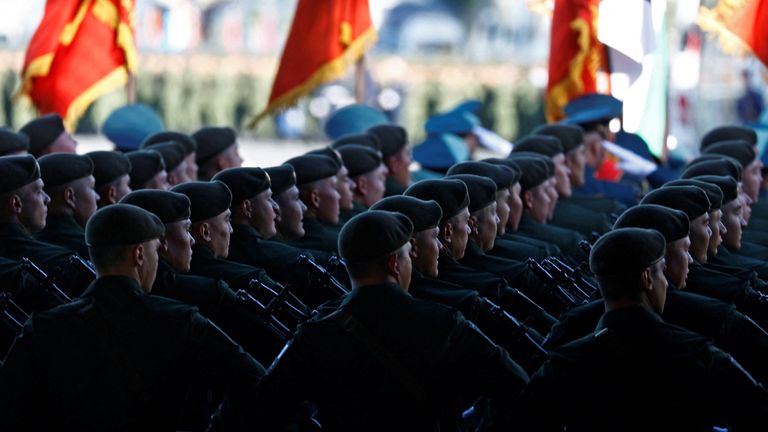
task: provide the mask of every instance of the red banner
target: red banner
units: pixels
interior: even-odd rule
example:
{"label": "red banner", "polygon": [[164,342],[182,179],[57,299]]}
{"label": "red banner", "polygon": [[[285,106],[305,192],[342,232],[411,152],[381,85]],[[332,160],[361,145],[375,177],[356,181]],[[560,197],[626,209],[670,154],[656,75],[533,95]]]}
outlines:
{"label": "red banner", "polygon": [[597,38],[597,24],[599,0],[555,0],[551,30],[549,67],[549,78],[546,95],[546,115],[549,122],[554,122],[563,118],[563,107],[571,100],[580,95],[597,92],[597,75],[599,70],[605,67],[605,50]]}
{"label": "red banner", "polygon": [[713,9],[701,8],[699,19],[699,24],[704,30],[717,33],[726,50],[732,51],[740,48],[751,52],[768,67],[768,0],[720,0]]}
{"label": "red banner", "polygon": [[368,0],[299,0],[289,35],[283,52],[267,106],[251,123],[251,128],[264,116],[289,107],[320,85],[343,77],[350,65],[358,61],[367,50],[376,43],[376,33],[371,21]]}
{"label": "red banner", "polygon": [[18,94],[28,96],[41,114],[56,112],[62,117],[67,128],[73,130],[78,120],[93,101],[103,94],[125,85],[129,74],[136,70],[136,51],[134,37],[134,0],[48,0],[43,18],[28,47],[22,72],[22,85]]}

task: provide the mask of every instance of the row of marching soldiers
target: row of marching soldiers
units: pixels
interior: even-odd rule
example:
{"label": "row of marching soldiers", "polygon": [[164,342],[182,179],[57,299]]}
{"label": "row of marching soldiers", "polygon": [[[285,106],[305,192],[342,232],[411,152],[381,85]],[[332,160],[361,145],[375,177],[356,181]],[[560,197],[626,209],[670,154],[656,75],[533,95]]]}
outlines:
{"label": "row of marching soldiers", "polygon": [[608,197],[572,197],[572,188],[582,186],[590,136],[606,126],[592,117],[582,127],[571,124],[544,125],[517,143],[508,157],[455,163],[441,176],[412,182],[409,178],[410,148],[404,129],[387,123],[339,138],[329,146],[264,169],[242,167],[232,129],[207,127],[191,135],[165,131],[147,138],[137,153],[98,152],[82,155],[51,150],[71,139],[54,115],[34,120],[20,132],[0,130],[0,145],[7,156],[0,156],[0,255],[3,364],[0,368],[0,430],[312,430],[712,430],[764,430],[768,416],[768,395],[761,385],[768,377],[768,218],[757,213],[761,173],[754,131],[740,127],[719,127],[701,138],[702,155],[686,165],[679,178],[654,189],[628,210]]}

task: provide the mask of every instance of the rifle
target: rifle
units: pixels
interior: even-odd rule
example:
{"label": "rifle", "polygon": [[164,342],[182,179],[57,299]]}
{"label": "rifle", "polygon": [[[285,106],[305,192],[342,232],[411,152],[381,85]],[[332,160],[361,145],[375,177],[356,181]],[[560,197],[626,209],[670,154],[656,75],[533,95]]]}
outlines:
{"label": "rifle", "polygon": [[[334,299],[348,294],[349,289],[336,279],[331,272],[318,264],[306,255],[302,253],[297,260],[297,264],[309,270],[310,276],[313,282],[324,288]],[[347,265],[339,258],[334,256],[328,261],[337,267],[342,265],[345,270]]]}
{"label": "rifle", "polygon": [[284,340],[290,339],[298,326],[309,319],[311,315],[311,311],[303,302],[290,292],[289,288],[275,282],[275,287],[270,286],[259,279],[252,279],[247,288],[239,289],[235,294],[240,301],[255,309],[268,326]]}
{"label": "rifle", "polygon": [[91,262],[86,260],[82,258],[78,255],[72,255],[69,259],[69,264],[71,265],[87,278],[91,279],[91,281],[97,279],[97,274]]}
{"label": "rifle", "polygon": [[573,278],[573,269],[555,258],[553,261],[548,258],[542,261],[541,265],[548,273],[552,275],[559,284],[570,293],[572,297],[582,303],[586,303],[591,300],[592,290],[583,288],[578,281]]}
{"label": "rifle", "polygon": [[564,287],[559,280],[540,264],[530,257],[526,262],[532,271],[550,290],[549,296],[554,303],[551,306],[556,309],[558,314],[564,311],[580,305],[587,302],[577,293],[574,293]]}
{"label": "rifle", "polygon": [[27,258],[21,258],[21,268],[36,279],[45,289],[49,293],[61,304],[66,304],[71,302],[72,300],[56,283],[54,278],[50,277],[41,269],[30,260]]}
{"label": "rifle", "polygon": [[500,327],[502,334],[498,335],[504,346],[508,347],[514,359],[520,363],[523,368],[530,373],[535,372],[547,358],[548,352],[542,347],[543,337],[537,332],[533,330],[490,300],[482,298],[483,305],[489,313],[492,320]]}
{"label": "rifle", "polygon": [[584,275],[589,270],[585,270],[588,266],[585,262],[575,268],[571,267],[555,257],[548,257],[545,261],[555,269],[560,275],[573,283],[575,288],[579,290],[585,297],[593,300],[598,290],[591,281],[585,278]]}
{"label": "rifle", "polygon": [[12,294],[5,292],[0,292],[0,309],[2,321],[11,328],[11,330],[18,334],[22,329],[25,323],[29,317],[27,313],[12,300]]}

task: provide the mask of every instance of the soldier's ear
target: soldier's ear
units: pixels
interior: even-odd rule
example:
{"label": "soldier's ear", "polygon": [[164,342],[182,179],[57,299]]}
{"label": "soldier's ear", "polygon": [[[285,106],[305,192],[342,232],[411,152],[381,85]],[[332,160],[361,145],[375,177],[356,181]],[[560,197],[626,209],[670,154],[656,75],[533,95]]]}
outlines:
{"label": "soldier's ear", "polygon": [[21,198],[18,194],[14,193],[7,198],[7,203],[8,207],[14,215],[20,215],[23,210],[23,206]]}
{"label": "soldier's ear", "polygon": [[477,216],[471,215],[470,216],[467,223],[470,229],[470,235],[478,234],[478,221]]}
{"label": "soldier's ear", "polygon": [[353,191],[357,191],[360,195],[364,195],[367,193],[368,189],[368,180],[364,175],[360,175],[355,179],[353,179],[354,184],[354,188]]}
{"label": "soldier's ear", "polygon": [[400,269],[400,264],[398,259],[398,255],[397,251],[388,255],[386,261],[386,265],[387,273],[392,276],[399,281]]}
{"label": "soldier's ear", "polygon": [[416,239],[413,236],[410,240],[411,248],[409,254],[412,260],[417,258],[418,256],[418,252],[417,243]]}
{"label": "soldier's ear", "polygon": [[309,196],[309,203],[311,206],[311,208],[319,208],[320,202],[320,194],[318,188],[314,188],[310,191]]}
{"label": "soldier's ear", "polygon": [[533,207],[533,195],[531,191],[530,190],[526,190],[526,191],[522,193],[522,197],[525,210],[526,209],[534,208]]}
{"label": "soldier's ear", "polygon": [[641,276],[642,283],[644,291],[652,291],[653,286],[653,282],[652,267],[648,267],[642,271]]}
{"label": "soldier's ear", "polygon": [[73,209],[77,206],[75,198],[75,193],[73,188],[68,186],[64,189],[63,194],[64,200],[66,205],[71,208]]}
{"label": "soldier's ear", "polygon": [[203,241],[208,242],[212,241],[211,228],[210,224],[207,222],[203,222],[199,224],[198,229],[198,233]]}
{"label": "soldier's ear", "polygon": [[247,199],[246,199],[239,205],[239,209],[242,214],[246,217],[250,219],[252,215],[253,211],[251,201]]}
{"label": "soldier's ear", "polygon": [[109,186],[106,191],[105,197],[107,201],[109,204],[113,204],[117,203],[117,188],[114,186]]}

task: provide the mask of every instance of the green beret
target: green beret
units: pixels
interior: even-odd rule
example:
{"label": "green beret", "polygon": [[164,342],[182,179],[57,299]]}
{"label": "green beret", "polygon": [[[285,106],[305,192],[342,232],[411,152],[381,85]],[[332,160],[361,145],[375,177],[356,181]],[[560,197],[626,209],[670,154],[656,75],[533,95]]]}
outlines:
{"label": "green beret", "polygon": [[608,277],[638,273],[653,265],[664,257],[666,250],[666,242],[664,236],[656,230],[640,228],[620,228],[609,232],[600,237],[592,248],[589,259],[590,270],[598,277]]}
{"label": "green beret", "polygon": [[732,178],[738,182],[742,181],[743,168],[739,162],[732,158],[725,156],[712,154],[703,155],[691,161],[683,172],[680,178],[690,178],[705,175],[728,176]]}
{"label": "green beret", "polygon": [[232,194],[232,206],[238,206],[246,200],[251,199],[270,188],[271,185],[270,178],[266,171],[260,168],[248,167],[240,167],[236,168],[230,168],[217,173],[212,180],[218,180],[225,184],[230,190]]}
{"label": "green beret", "polygon": [[121,198],[120,203],[134,205],[150,212],[157,216],[164,224],[168,224],[184,220],[190,218],[191,210],[191,206],[189,198],[185,195],[175,192],[159,190],[152,190],[146,189],[144,190],[134,191]]}
{"label": "green beret", "polygon": [[369,133],[363,133],[361,134],[345,135],[332,142],[330,148],[337,149],[341,147],[352,144],[363,146],[372,149],[381,154],[381,145],[377,136]]}
{"label": "green beret", "polygon": [[434,200],[441,206],[442,214],[441,223],[455,216],[461,211],[469,206],[470,202],[468,190],[466,185],[463,181],[448,179],[426,179],[415,183],[408,188],[403,195],[412,196],[424,200]]}
{"label": "green beret", "polygon": [[711,204],[707,195],[702,189],[694,186],[666,186],[649,192],[641,201],[640,204],[656,204],[683,211],[688,217],[692,221],[698,217],[703,215],[710,210]]}
{"label": "green beret", "polygon": [[686,214],[682,211],[654,204],[641,204],[633,207],[627,210],[618,218],[613,227],[614,229],[625,228],[644,228],[657,230],[664,236],[667,243],[673,242],[689,235],[689,220]]}
{"label": "green beret", "polygon": [[706,193],[711,205],[710,212],[721,208],[723,203],[723,193],[717,185],[695,179],[679,179],[666,183],[663,187],[672,186],[694,186],[700,188]]}
{"label": "green beret", "polygon": [[304,153],[307,155],[319,155],[326,156],[334,160],[334,162],[338,165],[339,169],[344,165],[343,161],[339,153],[336,149],[329,147],[331,146],[327,146],[322,148],[317,149]]}
{"label": "green beret", "polygon": [[223,183],[219,181],[193,181],[173,186],[172,191],[186,195],[190,199],[191,211],[190,219],[193,223],[215,217],[223,213],[231,207],[232,199],[232,194],[229,188]]}
{"label": "green beret", "polygon": [[521,192],[524,192],[539,186],[552,176],[545,161],[540,158],[530,157],[516,157],[512,159],[520,168],[521,172],[520,182],[521,188]]}
{"label": "green beret", "polygon": [[331,157],[319,155],[302,155],[288,160],[285,163],[293,167],[295,171],[297,180],[296,185],[301,186],[319,180],[335,176],[341,168]]}
{"label": "green beret", "polygon": [[274,196],[276,196],[296,185],[296,175],[292,166],[286,164],[278,166],[265,168],[266,173],[269,175],[271,183],[270,188]]}
{"label": "green beret", "polygon": [[126,174],[130,174],[132,167],[129,158],[123,153],[115,151],[95,151],[85,154],[93,161],[94,167],[93,173],[95,180],[95,188],[99,189],[106,184],[111,182]]}
{"label": "green beret", "polygon": [[18,133],[8,128],[0,127],[0,156],[3,156],[19,152],[26,152],[30,149],[29,137],[22,133]]}
{"label": "green beret", "polygon": [[353,144],[347,144],[336,148],[341,156],[344,164],[348,168],[350,178],[354,178],[375,170],[381,165],[382,161],[381,154],[369,147]]}
{"label": "green beret", "polygon": [[149,136],[141,143],[140,148],[144,149],[160,143],[171,142],[177,143],[183,146],[185,150],[185,156],[195,152],[197,148],[197,144],[195,140],[192,136],[178,132],[168,131],[162,131]]}
{"label": "green beret", "polygon": [[38,159],[38,163],[40,168],[40,174],[46,190],[50,190],[82,178],[92,175],[94,170],[94,163],[88,156],[69,153],[54,153],[45,155]]}
{"label": "green beret", "polygon": [[395,195],[383,199],[374,204],[370,210],[378,210],[402,213],[410,219],[414,226],[414,232],[419,232],[439,226],[442,216],[442,211],[440,206],[435,200],[426,201],[411,196],[401,195]]}
{"label": "green beret", "polygon": [[125,246],[139,244],[164,235],[165,227],[162,221],[155,215],[139,207],[128,204],[120,203],[104,207],[95,212],[88,221],[85,228],[85,240],[88,247],[118,246]]}
{"label": "green beret", "polygon": [[746,127],[735,125],[728,125],[715,128],[706,133],[701,139],[700,148],[702,151],[706,148],[715,143],[723,141],[736,140],[743,140],[747,142],[751,145],[757,145],[757,134],[753,129]]}
{"label": "green beret", "polygon": [[490,205],[496,201],[496,193],[497,191],[496,184],[489,178],[471,174],[458,174],[447,176],[446,179],[455,179],[464,182],[467,187],[470,202],[468,208],[471,214]]}
{"label": "green beret", "polygon": [[718,154],[728,156],[736,160],[745,168],[758,157],[755,147],[744,140],[732,140],[728,141],[721,141],[710,145],[703,150],[703,154]]}
{"label": "green beret", "polygon": [[583,137],[583,130],[579,125],[557,124],[548,124],[540,126],[533,131],[531,135],[540,135],[551,136],[559,139],[565,153],[575,149],[584,144]]}
{"label": "green beret", "polygon": [[366,132],[377,137],[380,144],[382,154],[384,158],[394,155],[404,148],[408,142],[408,136],[406,131],[402,126],[387,124],[373,126]]}
{"label": "green beret", "polygon": [[143,189],[146,183],[159,173],[166,169],[161,153],[151,150],[137,150],[126,154],[131,164],[130,181],[130,188],[134,190]]}
{"label": "green beret", "polygon": [[237,138],[235,129],[227,127],[205,127],[198,130],[192,135],[197,144],[196,160],[198,164],[202,164],[214,158],[231,146],[235,144]]}
{"label": "green beret", "polygon": [[564,153],[564,150],[559,138],[549,135],[529,135],[515,143],[512,152],[514,153],[521,152],[530,152],[540,154],[551,158],[560,153]]}
{"label": "green beret", "polygon": [[148,150],[159,152],[162,157],[166,170],[170,171],[178,167],[185,159],[188,154],[183,146],[177,142],[169,141],[170,142],[159,143],[151,145]]}
{"label": "green beret", "polygon": [[35,181],[40,178],[40,169],[38,163],[33,155],[18,155],[14,156],[6,156],[0,157],[0,194],[7,194]]}
{"label": "green beret", "polygon": [[480,161],[494,165],[499,166],[503,166],[507,168],[512,172],[513,176],[510,185],[514,185],[514,184],[519,182],[522,175],[522,172],[519,165],[510,159],[494,158],[488,158]]}
{"label": "green beret", "polygon": [[355,216],[345,223],[339,235],[338,242],[339,253],[344,260],[350,263],[365,262],[381,257],[396,251],[409,242],[413,232],[413,225],[409,218],[399,213],[375,210],[369,210]]}
{"label": "green beret", "polygon": [[733,178],[729,176],[703,175],[694,177],[691,179],[696,180],[717,186],[720,190],[722,194],[722,203],[724,204],[730,202],[738,197],[738,182]]}
{"label": "green beret", "polygon": [[515,174],[511,168],[503,165],[495,165],[487,162],[479,161],[468,161],[459,163],[453,166],[448,170],[447,175],[467,174],[471,174],[489,178],[495,183],[497,190],[499,190],[510,187],[519,176]]}
{"label": "green beret", "polygon": [[65,130],[62,119],[58,114],[52,113],[33,119],[21,128],[19,131],[29,137],[29,152],[36,157],[56,140]]}

